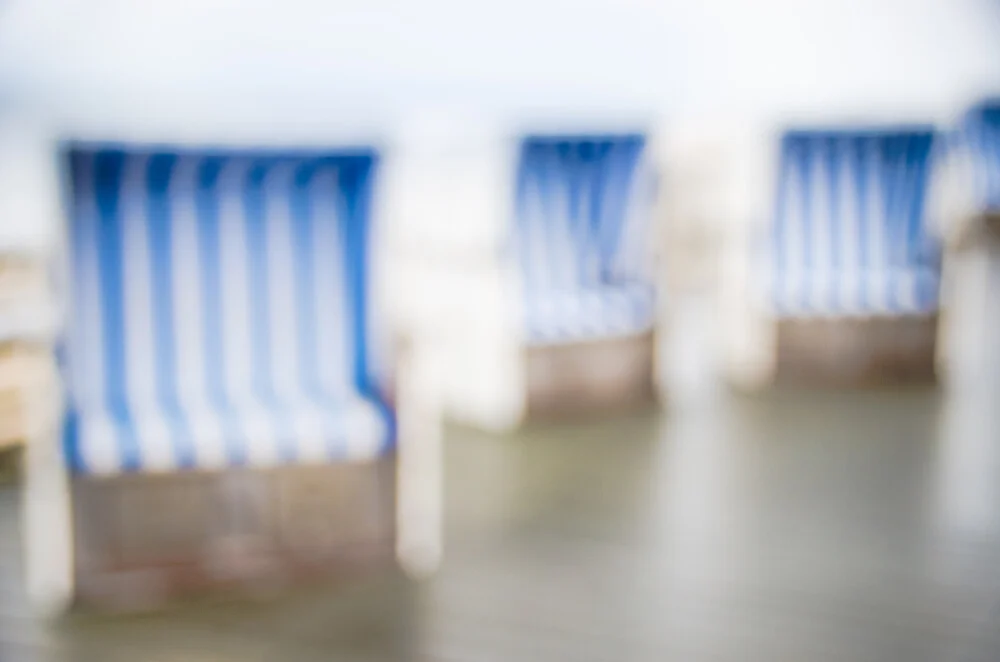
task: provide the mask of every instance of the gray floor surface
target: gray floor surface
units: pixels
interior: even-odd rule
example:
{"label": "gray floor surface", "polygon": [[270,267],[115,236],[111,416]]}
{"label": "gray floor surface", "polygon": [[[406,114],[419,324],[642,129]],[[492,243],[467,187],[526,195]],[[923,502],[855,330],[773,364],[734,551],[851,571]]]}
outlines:
{"label": "gray floor surface", "polygon": [[454,429],[448,433],[448,541],[446,562],[438,577],[417,585],[390,571],[261,601],[197,602],[142,616],[77,615],[48,627],[30,618],[23,606],[17,535],[17,491],[8,487],[0,498],[1,660],[455,660],[858,660],[943,661],[1000,660],[1000,440],[990,403],[967,398],[949,403],[935,390],[897,392],[777,393],[761,398],[716,397],[681,414],[652,412],[587,424],[536,426],[503,438]]}

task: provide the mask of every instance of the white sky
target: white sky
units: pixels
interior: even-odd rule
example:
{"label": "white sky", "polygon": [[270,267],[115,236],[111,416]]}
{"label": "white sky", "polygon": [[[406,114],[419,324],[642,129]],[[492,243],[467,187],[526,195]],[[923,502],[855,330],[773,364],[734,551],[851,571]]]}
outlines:
{"label": "white sky", "polygon": [[819,111],[845,114],[881,111],[941,116],[981,94],[1000,91],[1000,0],[508,0],[499,3],[468,0],[144,0],[7,0],[0,5],[0,81],[6,81],[9,97],[34,101],[61,121],[84,124],[114,117],[153,122],[156,117],[243,118],[252,123],[277,121],[371,123],[424,106],[451,101],[517,117],[550,109],[584,112],[634,111],[664,115],[710,112],[772,114]]}

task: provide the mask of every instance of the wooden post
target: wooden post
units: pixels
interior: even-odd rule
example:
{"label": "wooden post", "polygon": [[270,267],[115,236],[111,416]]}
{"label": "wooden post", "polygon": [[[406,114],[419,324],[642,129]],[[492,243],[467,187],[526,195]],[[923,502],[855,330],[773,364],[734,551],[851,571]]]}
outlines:
{"label": "wooden post", "polygon": [[396,545],[397,557],[404,571],[415,577],[424,577],[435,571],[441,562],[443,546],[443,472],[440,379],[433,349],[429,344],[422,345],[407,339],[401,343],[398,354],[397,403],[398,428],[397,433],[397,470]]}

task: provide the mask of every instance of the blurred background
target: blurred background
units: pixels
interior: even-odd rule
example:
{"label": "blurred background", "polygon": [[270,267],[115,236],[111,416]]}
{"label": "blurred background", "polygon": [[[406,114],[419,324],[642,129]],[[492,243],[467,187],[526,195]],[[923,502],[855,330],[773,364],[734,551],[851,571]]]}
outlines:
{"label": "blurred background", "polygon": [[1000,5],[994,0],[600,0],[464,3],[451,0],[122,2],[117,0],[3,0],[0,16],[0,660],[528,659],[743,660],[1000,660],[1000,297]]}

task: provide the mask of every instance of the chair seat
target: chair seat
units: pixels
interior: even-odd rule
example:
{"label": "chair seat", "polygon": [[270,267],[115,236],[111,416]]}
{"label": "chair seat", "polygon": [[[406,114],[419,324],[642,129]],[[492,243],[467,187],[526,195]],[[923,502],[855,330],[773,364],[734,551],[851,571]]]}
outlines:
{"label": "chair seat", "polygon": [[90,474],[113,474],[125,472],[169,472],[188,469],[207,470],[244,466],[263,467],[291,464],[323,463],[339,460],[364,460],[379,456],[391,447],[391,422],[388,414],[372,401],[359,397],[348,398],[312,397],[302,395],[288,402],[253,400],[222,406],[201,402],[186,406],[167,406],[150,402],[115,408],[103,407],[80,407],[70,415],[72,447],[68,449],[73,469]]}
{"label": "chair seat", "polygon": [[649,284],[631,283],[573,290],[549,290],[529,292],[525,304],[529,345],[560,344],[640,334],[648,331],[655,326],[656,312],[656,301],[653,289]]}
{"label": "chair seat", "polygon": [[935,312],[938,308],[940,276],[937,270],[927,267],[914,267],[890,270],[881,270],[786,274],[774,280],[773,295],[774,313],[779,317],[856,317],[922,315]]}

